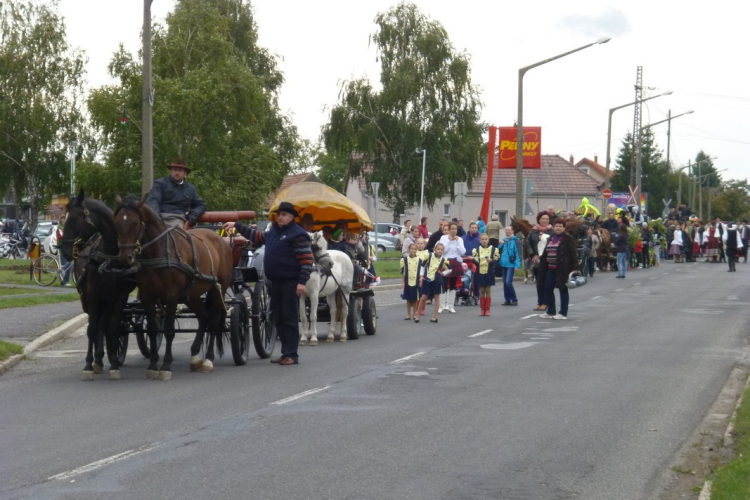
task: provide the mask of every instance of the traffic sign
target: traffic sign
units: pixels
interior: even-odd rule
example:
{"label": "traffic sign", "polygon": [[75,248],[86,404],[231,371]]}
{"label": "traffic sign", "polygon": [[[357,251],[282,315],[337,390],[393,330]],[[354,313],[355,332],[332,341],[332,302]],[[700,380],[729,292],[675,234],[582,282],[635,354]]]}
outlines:
{"label": "traffic sign", "polygon": [[612,190],[610,189],[604,189],[602,192],[602,194],[603,198],[608,199],[612,197]]}

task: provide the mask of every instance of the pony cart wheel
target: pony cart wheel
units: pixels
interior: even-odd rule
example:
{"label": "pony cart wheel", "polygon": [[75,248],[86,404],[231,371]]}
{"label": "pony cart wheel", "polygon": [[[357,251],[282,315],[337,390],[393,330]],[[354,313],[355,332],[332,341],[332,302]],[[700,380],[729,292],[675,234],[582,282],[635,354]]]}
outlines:
{"label": "pony cart wheel", "polygon": [[364,330],[367,335],[373,335],[376,333],[377,323],[377,314],[375,300],[373,296],[366,296],[363,301],[362,314],[362,322],[364,326]]}
{"label": "pony cart wheel", "polygon": [[[142,313],[135,316],[133,321],[136,338],[139,350],[145,358],[150,359],[150,352],[149,341],[145,323],[146,323],[145,314]],[[161,315],[157,315],[157,326],[156,347],[158,352],[162,343],[165,324],[165,317]]]}
{"label": "pony cart wheel", "polygon": [[252,291],[252,324],[253,342],[258,356],[263,359],[270,357],[274,349],[277,335],[271,315],[270,304],[270,299],[267,285],[262,281],[256,283]]}
{"label": "pony cart wheel", "polygon": [[124,363],[127,355],[127,351],[129,339],[128,331],[121,329],[119,333],[118,340],[116,347],[116,356],[119,364],[121,367]]}
{"label": "pony cart wheel", "polygon": [[350,295],[349,307],[347,319],[347,338],[354,340],[358,339],[360,335],[362,326],[362,307],[358,296],[354,295]]}
{"label": "pony cart wheel", "polygon": [[250,342],[250,329],[248,308],[246,297],[242,294],[237,294],[230,303],[233,308],[229,316],[229,325],[230,341],[233,359],[237,366],[241,366],[247,364]]}

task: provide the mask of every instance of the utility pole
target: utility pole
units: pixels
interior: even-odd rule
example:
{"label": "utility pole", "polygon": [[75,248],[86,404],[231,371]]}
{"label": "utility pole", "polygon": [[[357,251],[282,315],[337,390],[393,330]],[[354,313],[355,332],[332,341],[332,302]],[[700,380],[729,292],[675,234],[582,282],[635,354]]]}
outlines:
{"label": "utility pole", "polygon": [[[671,171],[670,158],[670,150],[671,128],[671,108],[668,112],[667,125],[668,125],[667,132],[667,149],[666,156],[667,168],[666,187],[667,199],[671,198],[670,188],[670,175]],[[679,206],[679,199],[677,206]]]}
{"label": "utility pole", "polygon": [[[640,166],[639,162],[640,158],[641,136],[642,114],[642,66],[637,66],[637,75],[635,87],[634,125],[631,149],[631,159],[630,182],[631,186],[638,187],[640,176]],[[640,197],[640,193],[635,193]]]}
{"label": "utility pole", "polygon": [[153,102],[152,71],[151,30],[151,5],[153,0],[144,0],[144,5],[142,37],[143,68],[142,81],[142,194],[147,194],[150,190],[153,184],[153,134],[152,111]]}

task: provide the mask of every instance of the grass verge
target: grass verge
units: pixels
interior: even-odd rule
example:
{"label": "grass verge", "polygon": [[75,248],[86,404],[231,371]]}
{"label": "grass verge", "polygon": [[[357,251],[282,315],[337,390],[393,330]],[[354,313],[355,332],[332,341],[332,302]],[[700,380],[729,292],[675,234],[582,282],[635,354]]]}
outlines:
{"label": "grass verge", "polygon": [[0,298],[0,309],[14,308],[19,307],[26,307],[49,304],[76,301],[80,299],[78,293],[71,293],[67,294],[46,294],[39,296],[32,297]]}
{"label": "grass verge", "polygon": [[21,354],[23,350],[22,346],[8,342],[0,340],[0,361],[3,361],[7,359],[12,355]]}
{"label": "grass verge", "polygon": [[30,294],[44,294],[52,292],[48,289],[39,288],[17,287],[0,287],[0,297],[5,296],[13,295]]}
{"label": "grass verge", "polygon": [[741,406],[737,409],[737,414],[734,429],[736,436],[735,444],[736,448],[736,459],[718,469],[712,480],[712,487],[711,500],[745,500],[750,498],[750,388],[747,388],[743,393]]}

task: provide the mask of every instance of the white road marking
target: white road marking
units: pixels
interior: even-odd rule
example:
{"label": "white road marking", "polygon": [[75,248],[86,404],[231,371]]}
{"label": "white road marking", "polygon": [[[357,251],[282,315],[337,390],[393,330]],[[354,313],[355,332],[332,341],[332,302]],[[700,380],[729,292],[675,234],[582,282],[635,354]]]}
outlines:
{"label": "white road marking", "polygon": [[635,283],[634,282],[634,286],[638,286],[642,284],[639,282]]}
{"label": "white road marking", "polygon": [[270,403],[270,405],[280,405],[288,403],[296,400],[325,390],[331,387],[330,385],[324,387],[312,389],[277,401]]}
{"label": "white road marking", "polygon": [[595,300],[600,298],[603,296],[595,296],[591,298],[591,300]]}
{"label": "white road marking", "polygon": [[531,332],[522,332],[523,335],[538,335],[550,337],[554,336],[551,334],[546,334],[538,331],[535,331]]}
{"label": "white road marking", "polygon": [[477,337],[484,335],[493,331],[492,329],[488,329],[468,336],[468,338],[472,338]]}
{"label": "white road marking", "polygon": [[625,290],[623,289],[625,288],[622,288],[614,290],[617,292]]}
{"label": "white road marking", "polygon": [[551,337],[533,337],[529,339],[532,340],[550,340],[553,338]]}
{"label": "white road marking", "polygon": [[537,317],[540,315],[538,314],[533,314],[519,318],[522,319],[528,319],[533,317]]}
{"label": "white road marking", "polygon": [[416,353],[393,361],[389,364],[398,364],[403,362],[420,356],[424,354],[424,352],[418,352]]}
{"label": "white road marking", "polygon": [[579,327],[575,326],[567,326],[565,327],[561,327],[544,329],[543,331],[546,332],[568,332],[577,331]]}
{"label": "white road marking", "polygon": [[501,350],[513,350],[525,348],[530,347],[536,344],[536,342],[519,342],[521,343],[498,344],[484,344],[479,347],[484,349]]}
{"label": "white road marking", "polygon": [[132,449],[89,464],[78,468],[49,477],[46,481],[61,480],[65,480],[97,469],[115,462],[153,449],[156,445],[150,445],[136,449]]}
{"label": "white road marking", "polygon": [[409,376],[413,376],[417,377],[422,376],[429,376],[429,374],[428,372],[420,371],[416,371],[414,372],[404,372],[403,375]]}

